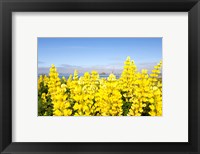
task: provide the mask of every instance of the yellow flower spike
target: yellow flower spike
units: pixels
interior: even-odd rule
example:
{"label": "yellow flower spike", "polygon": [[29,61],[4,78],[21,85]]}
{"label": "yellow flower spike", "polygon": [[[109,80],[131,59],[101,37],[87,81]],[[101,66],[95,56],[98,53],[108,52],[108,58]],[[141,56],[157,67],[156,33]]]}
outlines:
{"label": "yellow flower spike", "polygon": [[56,110],[54,113],[55,116],[63,116],[63,114],[60,110]]}
{"label": "yellow flower spike", "polygon": [[77,81],[78,79],[78,71],[76,69],[74,72],[73,80]]}
{"label": "yellow flower spike", "polygon": [[147,74],[148,72],[148,70],[144,69],[142,69],[142,74]]}
{"label": "yellow flower spike", "polygon": [[70,107],[71,106],[69,102],[67,102],[66,101],[65,106],[66,109]]}
{"label": "yellow flower spike", "polygon": [[154,99],[152,98],[150,99],[149,100],[150,103],[154,103]]}
{"label": "yellow flower spike", "polygon": [[42,93],[41,98],[42,98],[42,102],[45,103],[46,103],[46,93]]}

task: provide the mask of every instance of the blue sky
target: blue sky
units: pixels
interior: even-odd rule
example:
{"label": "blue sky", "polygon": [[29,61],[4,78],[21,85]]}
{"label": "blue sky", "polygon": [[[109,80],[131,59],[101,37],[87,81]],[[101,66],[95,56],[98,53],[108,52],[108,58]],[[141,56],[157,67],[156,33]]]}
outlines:
{"label": "blue sky", "polygon": [[60,73],[71,73],[72,69],[77,69],[81,72],[94,69],[107,72],[112,71],[119,72],[123,67],[123,63],[128,55],[130,56],[140,68],[148,68],[162,60],[162,38],[38,38],[38,68],[41,72],[42,69],[49,68],[53,63],[57,67],[65,71]]}

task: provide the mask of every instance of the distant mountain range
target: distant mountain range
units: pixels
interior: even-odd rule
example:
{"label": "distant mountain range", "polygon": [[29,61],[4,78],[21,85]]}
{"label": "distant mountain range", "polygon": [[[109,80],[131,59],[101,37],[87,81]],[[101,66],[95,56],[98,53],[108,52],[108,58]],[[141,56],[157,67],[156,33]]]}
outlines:
{"label": "distant mountain range", "polygon": [[[90,72],[94,70],[98,72],[100,74],[108,74],[112,73],[117,74],[121,74],[122,70],[123,69],[113,69],[109,68],[105,69],[97,68],[72,68],[74,69],[70,68],[57,67],[57,72],[58,70],[59,74],[73,74],[74,72],[74,70],[79,70],[77,71],[81,74],[84,74],[86,72]],[[38,74],[48,74],[49,72],[50,67],[39,67],[38,70]]]}
{"label": "distant mountain range", "polygon": [[[84,74],[86,72],[90,72],[94,70],[98,72],[98,73],[102,75],[106,75],[111,73],[116,74],[121,74],[123,70],[123,66],[119,67],[113,65],[113,66],[108,65],[102,66],[93,66],[89,67],[75,66],[69,65],[65,64],[67,65],[61,65],[60,67],[56,67],[59,74],[64,76],[75,73],[74,72],[74,70],[78,70],[79,74]],[[157,63],[140,63],[142,64],[138,64],[137,69],[138,67],[138,71],[141,71],[141,69],[147,69],[149,74],[156,64]],[[38,67],[38,74],[49,74],[49,71],[50,67]]]}

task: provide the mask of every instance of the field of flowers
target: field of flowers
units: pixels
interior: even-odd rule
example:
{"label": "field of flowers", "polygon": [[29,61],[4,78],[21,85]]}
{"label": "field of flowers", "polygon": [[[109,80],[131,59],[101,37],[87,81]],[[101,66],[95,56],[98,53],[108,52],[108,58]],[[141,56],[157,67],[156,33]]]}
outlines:
{"label": "field of flowers", "polygon": [[50,69],[49,76],[41,75],[38,80],[38,115],[41,116],[162,116],[162,79],[161,75],[162,62],[160,62],[156,65],[152,71],[148,73],[148,70],[144,69],[141,72],[137,71],[137,68],[133,60],[128,56],[124,63],[124,67],[121,76],[117,79],[114,74],[110,74],[108,78],[99,78],[98,72],[94,71],[90,73],[86,72],[83,76],[79,77],[78,72],[75,70],[73,75],[70,75],[68,79],[65,79],[65,77],[60,78],[55,66],[53,64]]}

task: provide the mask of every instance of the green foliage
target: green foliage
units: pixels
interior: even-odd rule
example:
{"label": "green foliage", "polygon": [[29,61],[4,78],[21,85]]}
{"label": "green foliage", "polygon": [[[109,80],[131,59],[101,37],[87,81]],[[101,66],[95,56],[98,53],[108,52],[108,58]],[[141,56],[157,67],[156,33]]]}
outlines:
{"label": "green foliage", "polygon": [[41,97],[43,93],[47,94],[48,93],[48,89],[47,84],[45,87],[44,82],[41,82],[40,85],[40,89],[38,91],[38,116],[52,116],[53,114],[53,106],[52,101],[50,96],[47,96],[45,104],[43,101]]}
{"label": "green foliage", "polygon": [[142,116],[150,116],[149,112],[151,111],[150,107],[148,106],[150,106],[150,102],[146,102],[146,107],[143,107],[143,111]]}
{"label": "green foliage", "polygon": [[120,92],[122,96],[123,105],[122,106],[123,111],[122,115],[125,116],[127,116],[128,113],[130,108],[131,108],[132,103],[130,102],[126,102],[126,98],[122,95],[126,93],[122,91],[121,91]]}
{"label": "green foliage", "polygon": [[123,107],[122,105],[123,113],[122,115],[125,116],[127,116],[128,113],[130,108],[131,108],[132,103],[131,102],[127,102],[123,101]]}

